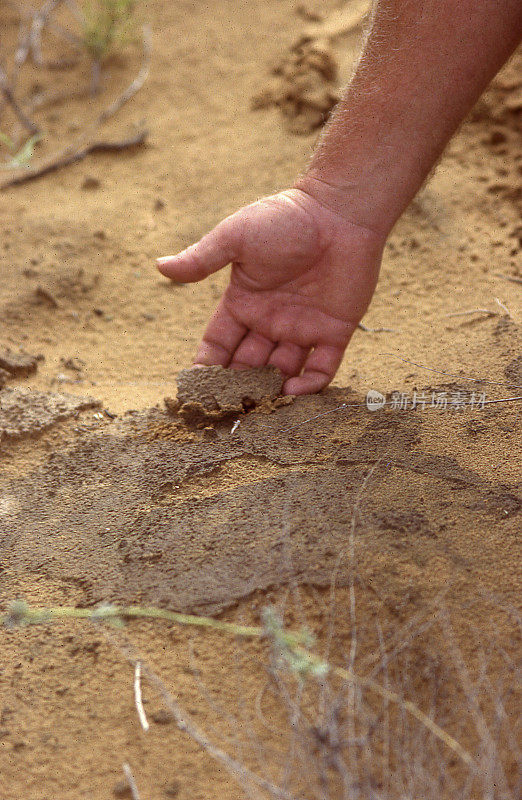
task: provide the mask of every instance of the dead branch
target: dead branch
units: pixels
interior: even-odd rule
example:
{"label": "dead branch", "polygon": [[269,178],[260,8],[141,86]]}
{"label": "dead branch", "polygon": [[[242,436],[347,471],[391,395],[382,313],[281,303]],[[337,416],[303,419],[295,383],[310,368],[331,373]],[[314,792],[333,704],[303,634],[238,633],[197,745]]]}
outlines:
{"label": "dead branch", "polygon": [[33,111],[51,107],[58,105],[66,101],[75,100],[82,100],[90,95],[90,87],[86,87],[68,92],[59,91],[45,94],[44,93],[34,96],[27,104],[27,111]]}
{"label": "dead branch", "polygon": [[38,12],[33,15],[29,38],[29,45],[33,63],[37,66],[43,66],[43,59],[41,49],[41,34],[51,15],[64,0],[47,0]]}
{"label": "dead branch", "polygon": [[151,29],[147,26],[143,26],[143,55],[141,65],[137,75],[126,88],[97,118],[74,142],[55,155],[49,158],[43,165],[31,168],[15,175],[0,185],[0,191],[34,180],[57,170],[84,159],[87,155],[97,152],[113,152],[143,145],[148,135],[148,131],[142,131],[135,136],[120,142],[111,143],[105,142],[96,142],[92,144],[83,145],[87,138],[109,119],[113,116],[142,88],[149,74],[152,49],[152,40]]}
{"label": "dead branch", "polygon": [[443,318],[452,318],[461,316],[465,316],[478,314],[482,314],[488,317],[497,316],[499,312],[488,309],[482,308],[475,308],[477,309],[472,309],[455,312],[443,315]]}
{"label": "dead branch", "polygon": [[148,134],[148,130],[142,130],[135,135],[121,141],[111,142],[103,141],[95,142],[72,154],[51,161],[39,167],[9,179],[0,185],[0,191],[32,181],[82,160],[91,154],[101,152],[119,152],[125,150],[141,147],[145,144]]}
{"label": "dead branch", "polygon": [[133,80],[120,96],[113,101],[99,116],[94,125],[97,126],[104,124],[108,119],[116,114],[143,86],[149,74],[152,50],[152,34],[149,26],[143,26],[143,54],[142,63],[139,72]]}
{"label": "dead branch", "polygon": [[29,30],[24,20],[22,19],[19,25],[19,33],[17,46],[14,58],[14,67],[11,81],[11,85],[14,91],[18,74],[27,59],[29,51]]}
{"label": "dead branch", "polygon": [[125,777],[128,786],[132,796],[133,800],[140,800],[138,789],[133,775],[129,764],[125,762],[122,767]]}
{"label": "dead branch", "polygon": [[396,329],[392,329],[384,327],[372,328],[368,327],[362,323],[359,323],[357,327],[364,332],[373,333],[395,332],[393,333],[401,332]]}
{"label": "dead branch", "polygon": [[499,273],[493,273],[495,276],[514,283],[518,284],[522,284],[522,278],[521,278],[514,276],[506,275]]}
{"label": "dead branch", "polygon": [[20,106],[15,98],[4,69],[0,65],[0,90],[2,93],[6,102],[10,105],[21,124],[33,135],[38,134],[40,131],[38,127],[25,113]]}
{"label": "dead branch", "polygon": [[[53,34],[67,40],[70,45],[77,48],[81,47],[81,39],[73,33],[68,31],[52,19],[52,13],[63,0],[50,0],[38,11],[28,11],[20,7],[11,0],[3,0],[18,13],[20,18],[18,40],[13,61],[13,67],[9,80],[4,70],[2,78],[2,93],[0,97],[0,114],[6,102],[14,108],[17,117],[24,127],[31,131],[33,135],[39,132],[29,118],[30,111],[26,108],[24,111],[19,104],[15,104],[15,94],[19,73],[26,62],[30,52],[33,57],[33,61],[38,67],[43,65],[40,40],[43,28],[47,26]],[[51,68],[56,65],[52,63],[45,65]],[[33,127],[29,127],[27,122],[31,123]],[[7,95],[4,87],[7,87]]]}

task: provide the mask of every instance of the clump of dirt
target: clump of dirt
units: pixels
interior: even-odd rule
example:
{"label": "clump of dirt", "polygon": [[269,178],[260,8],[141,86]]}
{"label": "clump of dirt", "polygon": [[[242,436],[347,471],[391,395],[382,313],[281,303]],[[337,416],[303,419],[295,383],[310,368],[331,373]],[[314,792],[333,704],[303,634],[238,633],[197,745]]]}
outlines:
{"label": "clump of dirt", "polygon": [[218,420],[230,415],[244,412],[279,397],[285,377],[278,369],[272,366],[246,370],[227,369],[219,366],[193,368],[182,370],[177,377],[177,401],[165,397],[165,403],[169,411],[178,413],[187,420]]}
{"label": "clump of dirt", "polygon": [[332,43],[336,38],[359,29],[368,11],[368,0],[356,0],[356,2],[336,10],[325,19],[313,9],[298,6],[295,11],[304,18],[319,23],[306,26],[296,41],[271,68],[272,76],[252,99],[251,108],[255,110],[276,106],[281,110],[287,130],[292,133],[305,135],[324,125],[341,95],[341,89],[336,86],[339,75],[339,65],[333,50]]}
{"label": "clump of dirt", "polygon": [[23,351],[15,352],[8,348],[0,350],[0,382],[2,379],[2,374],[6,378],[11,376],[14,377],[27,377],[37,371],[38,356],[31,355]]}
{"label": "clump of dirt", "polygon": [[5,438],[15,438],[40,432],[59,421],[75,415],[82,410],[98,407],[100,402],[90,397],[79,397],[63,394],[45,393],[23,388],[5,388],[0,395],[0,442]]}
{"label": "clump of dirt", "polygon": [[339,99],[339,93],[334,84],[338,71],[336,62],[327,41],[318,40],[294,45],[276,64],[272,70],[274,77],[269,80],[258,94],[252,98],[252,106],[254,110],[276,106],[282,111],[287,129],[294,134],[307,134],[322,125]]}

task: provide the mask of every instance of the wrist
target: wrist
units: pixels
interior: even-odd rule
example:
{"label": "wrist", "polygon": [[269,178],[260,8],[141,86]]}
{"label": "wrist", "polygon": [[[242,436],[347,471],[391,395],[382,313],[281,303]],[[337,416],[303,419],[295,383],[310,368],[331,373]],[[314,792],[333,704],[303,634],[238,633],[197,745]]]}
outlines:
{"label": "wrist", "polygon": [[[386,186],[387,181],[375,176],[373,181],[368,180],[364,188],[356,181],[338,182],[324,176],[323,171],[312,167],[294,183],[294,188],[304,192],[328,209],[352,224],[367,229],[386,240],[400,214],[395,211],[396,197],[393,203],[388,201],[380,187]],[[373,185],[380,188],[374,190]]]}

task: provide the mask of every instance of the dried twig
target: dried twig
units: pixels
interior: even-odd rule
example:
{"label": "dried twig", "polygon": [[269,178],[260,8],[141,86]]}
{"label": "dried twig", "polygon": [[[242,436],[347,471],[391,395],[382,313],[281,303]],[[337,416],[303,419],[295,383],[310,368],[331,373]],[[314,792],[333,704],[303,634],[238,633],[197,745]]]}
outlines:
{"label": "dried twig", "polygon": [[10,105],[21,124],[33,135],[37,134],[40,132],[38,127],[25,113],[14,96],[14,94],[4,69],[0,65],[0,89],[6,102]]}
{"label": "dried twig", "polygon": [[372,328],[368,327],[360,322],[357,327],[361,330],[365,332],[372,333],[378,333],[391,332],[396,333],[401,332],[396,329],[392,329],[384,327]]}
{"label": "dried twig", "polygon": [[41,51],[41,34],[51,15],[64,0],[47,0],[38,12],[33,15],[29,38],[29,44],[32,58],[35,65],[39,66],[43,66],[43,59]]}
{"label": "dried twig", "polygon": [[515,319],[512,314],[504,303],[501,302],[499,298],[495,297],[495,301],[498,305],[505,313],[507,316],[515,322]]}
{"label": "dried twig", "polygon": [[226,769],[242,783],[249,783],[261,789],[277,800],[295,800],[294,795],[253,772],[219,747],[215,745],[207,738],[206,734],[195,725],[182,710],[161,679],[151,670],[147,668],[146,672],[148,680],[155,685],[165,704],[173,716],[179,730],[187,734],[211,757],[224,765]]}
{"label": "dried twig", "polygon": [[483,314],[489,317],[498,316],[498,312],[488,309],[480,308],[475,309],[465,310],[456,312],[448,314],[442,316],[445,318],[449,318],[463,316],[478,314]]}
{"label": "dried twig", "polygon": [[131,137],[120,141],[114,142],[99,141],[86,146],[80,150],[67,156],[54,160],[34,169],[28,171],[6,181],[0,185],[0,190],[4,190],[8,188],[20,185],[37,179],[65,167],[82,160],[92,153],[103,152],[118,152],[123,150],[136,148],[144,145],[148,135],[148,130],[144,130]]}
{"label": "dried twig", "polygon": [[506,275],[499,273],[493,273],[495,276],[514,283],[522,285],[522,278],[521,278],[514,276]]}
{"label": "dried twig", "polygon": [[135,665],[134,684],[134,696],[135,704],[139,720],[142,727],[146,733],[149,729],[149,724],[144,710],[142,698],[141,685],[141,661],[136,661]]}
{"label": "dried twig", "polygon": [[36,179],[81,160],[91,153],[98,152],[112,152],[142,145],[146,141],[147,131],[143,131],[135,136],[120,142],[111,143],[103,142],[97,142],[86,145],[84,144],[90,135],[121,109],[142,87],[149,74],[152,49],[152,43],[151,32],[149,26],[143,26],[143,55],[142,62],[139,72],[127,87],[97,118],[74,142],[47,160],[43,165],[28,169],[15,175],[0,185],[0,190],[4,190],[27,182]]}
{"label": "dried twig", "polygon": [[[162,679],[145,663],[143,663],[143,672],[146,676],[148,681],[158,692],[171,714],[178,729],[189,736],[212,758],[222,764],[233,777],[241,784],[250,788],[256,787],[267,793],[276,800],[297,800],[293,795],[258,775],[218,746],[213,744],[205,733],[195,724],[181,707],[169,691]],[[104,634],[110,643],[131,663],[136,663],[138,656],[133,645],[129,641],[122,642],[118,640],[111,630],[105,629]]]}
{"label": "dried twig", "polygon": [[139,792],[129,764],[125,762],[122,766],[124,774],[130,790],[133,800],[140,800]]}
{"label": "dried twig", "polygon": [[[8,91],[7,96],[3,87],[0,99],[0,112],[5,103],[9,101],[21,123],[33,134],[39,132],[32,122],[34,128],[27,125],[27,121],[30,122],[27,109],[22,110],[19,104],[14,105],[18,76],[30,53],[36,66],[43,66],[43,62],[40,39],[43,28],[47,25],[52,33],[68,41],[71,46],[80,48],[82,43],[80,38],[57,23],[52,18],[52,14],[63,0],[48,0],[39,11],[27,10],[8,0],[3,0],[19,14],[20,19],[18,40],[14,56],[12,69],[10,78],[5,80]],[[53,63],[46,65],[53,67]]]}
{"label": "dried twig", "polygon": [[147,79],[150,69],[150,65],[152,50],[152,35],[150,27],[145,25],[143,28],[143,55],[141,67],[137,75],[120,96],[113,101],[100,115],[95,124],[96,126],[101,125],[118,112],[142,87]]}
{"label": "dried twig", "polygon": [[14,58],[14,64],[10,82],[13,92],[15,89],[19,71],[22,67],[27,59],[29,51],[29,45],[30,41],[29,30],[26,22],[22,19],[19,25],[19,32],[17,45]]}
{"label": "dried twig", "polygon": [[[22,18],[19,24],[19,30],[17,46],[15,51],[13,68],[10,79],[5,78],[6,84],[7,82],[13,95],[15,91],[18,75],[20,69],[26,61],[29,49],[29,36],[28,27],[25,20]],[[0,114],[3,108],[7,101],[3,91],[0,100]],[[12,4],[9,4],[20,13],[19,9]],[[0,65],[0,70],[5,74]]]}

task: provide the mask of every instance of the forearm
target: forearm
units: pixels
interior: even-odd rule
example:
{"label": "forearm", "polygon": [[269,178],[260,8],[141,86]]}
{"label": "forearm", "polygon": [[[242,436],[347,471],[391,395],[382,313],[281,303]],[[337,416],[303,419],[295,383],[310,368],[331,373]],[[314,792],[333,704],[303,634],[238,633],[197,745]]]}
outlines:
{"label": "forearm", "polygon": [[354,222],[387,233],[417,192],[453,134],[487,85],[515,48],[522,35],[522,0],[374,0],[371,28],[362,57],[352,80],[332,119],[326,127],[307,173],[295,184]]}

